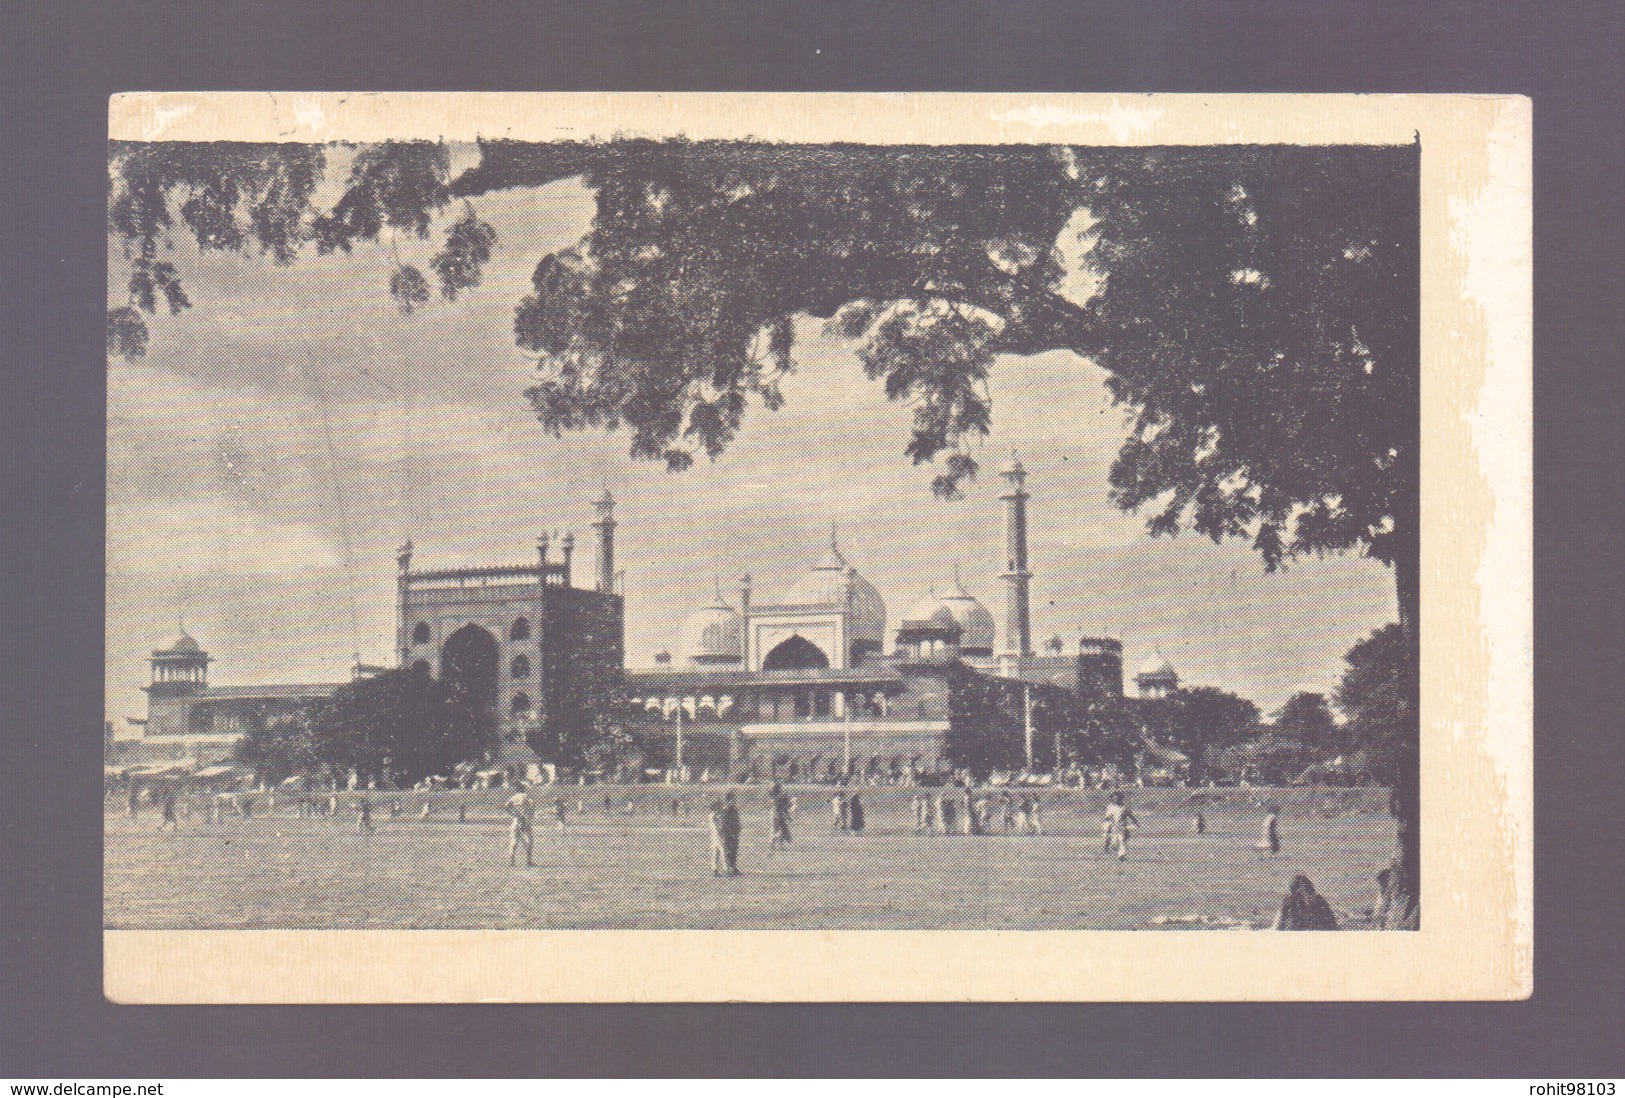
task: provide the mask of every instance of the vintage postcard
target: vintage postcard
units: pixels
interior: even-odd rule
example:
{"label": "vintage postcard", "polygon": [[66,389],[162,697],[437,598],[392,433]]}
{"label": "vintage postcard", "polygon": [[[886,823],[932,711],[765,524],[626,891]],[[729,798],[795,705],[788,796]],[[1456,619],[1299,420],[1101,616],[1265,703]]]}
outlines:
{"label": "vintage postcard", "polygon": [[111,100],[108,163],[108,481],[105,862],[106,994],[117,1002],[1507,999],[1532,990],[1530,106],[1518,97],[131,93]]}

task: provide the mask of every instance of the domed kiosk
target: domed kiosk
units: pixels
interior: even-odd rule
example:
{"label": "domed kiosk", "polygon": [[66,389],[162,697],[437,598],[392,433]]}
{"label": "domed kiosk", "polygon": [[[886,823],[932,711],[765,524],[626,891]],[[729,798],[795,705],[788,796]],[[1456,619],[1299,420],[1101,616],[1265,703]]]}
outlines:
{"label": "domed kiosk", "polygon": [[1174,667],[1159,649],[1143,664],[1134,677],[1140,696],[1144,698],[1164,698],[1175,692],[1179,685],[1179,677]]}

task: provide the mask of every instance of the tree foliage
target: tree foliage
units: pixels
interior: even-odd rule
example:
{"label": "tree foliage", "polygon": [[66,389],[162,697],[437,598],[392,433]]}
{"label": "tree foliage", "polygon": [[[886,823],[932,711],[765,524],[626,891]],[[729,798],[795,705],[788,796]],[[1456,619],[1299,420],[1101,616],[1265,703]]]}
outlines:
{"label": "tree foliage", "polygon": [[[986,380],[998,356],[1072,350],[1104,366],[1112,394],[1135,418],[1111,474],[1112,499],[1129,511],[1151,506],[1150,532],[1249,538],[1271,569],[1293,555],[1359,548],[1386,562],[1410,562],[1416,490],[1418,209],[1416,148],[1268,147],[1111,149],[1040,146],[797,146],[679,140],[549,144],[482,142],[479,164],[452,180],[446,145],[397,141],[355,150],[342,194],[325,210],[310,205],[327,160],[323,148],[287,145],[115,143],[109,221],[131,264],[128,300],[109,311],[109,349],[134,356],[145,346],[143,314],[189,304],[172,266],[157,258],[177,216],[202,248],[261,251],[286,264],[306,242],[326,254],[397,232],[427,239],[437,216],[459,196],[466,202],[431,264],[447,300],[477,286],[496,239],[467,198],[579,176],[596,195],[591,229],[575,246],[541,258],[515,317],[515,342],[537,357],[541,377],[526,395],[551,431],[626,427],[633,455],[685,469],[698,454],[717,457],[737,435],[751,402],[777,408],[782,378],[794,368],[795,318],[813,316],[855,343],[867,373],[915,411],[905,454],[916,462],[944,461],[935,488],[949,495],[978,469],[969,445],[992,424]],[[396,263],[389,288],[404,311],[427,305],[427,277]],[[1414,609],[1402,576],[1402,614]]]}
{"label": "tree foliage", "polygon": [[292,775],[314,775],[325,771],[332,775],[338,773],[328,769],[317,745],[315,731],[323,705],[319,702],[305,705],[291,712],[272,714],[257,713],[248,722],[244,733],[232,747],[232,760],[251,768],[262,781],[277,783]]}
{"label": "tree foliage", "polygon": [[1402,631],[1397,624],[1385,625],[1351,647],[1346,656],[1346,667],[1334,698],[1345,716],[1351,749],[1365,751],[1371,771],[1383,782],[1392,786],[1401,778],[1413,740],[1415,727],[1416,665],[1410,657]]}
{"label": "tree foliage", "polygon": [[1276,737],[1298,741],[1311,753],[1322,755],[1337,751],[1341,744],[1339,726],[1324,695],[1313,692],[1300,691],[1293,694],[1272,717],[1273,733]]}
{"label": "tree foliage", "polygon": [[1141,723],[1147,735],[1157,742],[1174,748],[1189,757],[1192,780],[1199,781],[1204,777],[1208,753],[1239,743],[1256,733],[1260,714],[1254,703],[1233,693],[1215,687],[1199,686],[1177,690],[1163,698],[1143,699],[1138,702]]}
{"label": "tree foliage", "polygon": [[336,773],[355,772],[364,781],[378,780],[409,784],[431,775],[448,773],[459,763],[481,758],[497,747],[496,722],[488,707],[463,702],[450,687],[423,673],[401,668],[340,686],[330,705],[320,711],[312,729],[316,756]]}

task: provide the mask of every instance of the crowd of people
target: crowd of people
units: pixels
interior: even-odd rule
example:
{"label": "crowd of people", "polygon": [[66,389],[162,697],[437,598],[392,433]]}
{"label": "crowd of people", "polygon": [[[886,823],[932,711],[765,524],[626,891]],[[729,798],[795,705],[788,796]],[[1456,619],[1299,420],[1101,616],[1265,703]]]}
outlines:
{"label": "crowd of people", "polygon": [[[1045,835],[1044,800],[1037,792],[1004,790],[996,793],[963,783],[918,791],[911,799],[912,830],[915,835]],[[276,793],[235,792],[195,795],[173,785],[137,789],[132,783],[125,806],[128,815],[135,818],[146,803],[158,806],[160,831],[177,832],[200,796],[207,821],[217,824],[230,814],[246,820],[278,811]],[[730,790],[707,805],[711,869],[714,876],[740,876],[740,851],[743,828],[738,795]],[[515,782],[501,810],[506,826],[508,865],[534,867],[537,802],[525,782]],[[1278,930],[1337,929],[1337,917],[1306,876],[1296,874],[1273,922]],[[349,808],[358,834],[375,833],[373,797],[299,794],[285,797],[282,809],[302,818],[336,817]],[[1142,826],[1123,791],[1112,791],[1101,819],[1102,853],[1122,863],[1130,857],[1130,839]],[[799,799],[775,782],[767,794],[770,851],[788,850],[794,842],[792,823],[799,810]],[[868,811],[862,791],[840,787],[829,797],[831,832],[862,837],[868,826]],[[1279,804],[1257,804],[1264,812],[1255,848],[1262,858],[1282,853]],[[546,804],[555,830],[568,830],[573,807],[560,795]],[[637,800],[629,796],[618,812],[613,794],[605,792],[602,803],[605,816],[636,814]],[[1207,819],[1201,801],[1193,799],[1192,828],[1195,835],[1207,835]],[[395,821],[406,813],[400,797],[377,803]],[[447,806],[425,798],[416,815],[424,821]],[[672,817],[687,817],[690,803],[679,795],[669,802]],[[464,801],[456,806],[457,821],[467,822],[469,805]],[[574,815],[586,813],[586,800],[575,799]]]}

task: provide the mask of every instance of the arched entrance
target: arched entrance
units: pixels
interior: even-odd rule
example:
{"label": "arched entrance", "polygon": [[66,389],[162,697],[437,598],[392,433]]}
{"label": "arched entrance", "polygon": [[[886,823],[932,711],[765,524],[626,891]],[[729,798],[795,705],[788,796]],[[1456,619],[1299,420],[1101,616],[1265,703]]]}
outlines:
{"label": "arched entrance", "polygon": [[441,656],[441,681],[449,686],[460,699],[494,710],[498,699],[499,652],[497,640],[490,632],[476,625],[469,624],[454,632],[443,645]]}
{"label": "arched entrance", "polygon": [[813,643],[797,634],[785,640],[768,652],[762,664],[763,670],[820,669],[830,667],[828,656]]}

